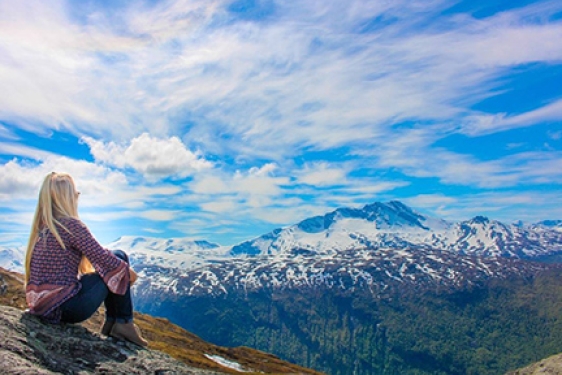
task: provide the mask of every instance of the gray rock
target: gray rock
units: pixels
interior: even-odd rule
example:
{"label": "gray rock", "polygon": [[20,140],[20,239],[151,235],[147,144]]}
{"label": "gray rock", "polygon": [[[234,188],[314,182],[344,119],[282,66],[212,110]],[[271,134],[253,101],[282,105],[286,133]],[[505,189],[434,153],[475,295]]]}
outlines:
{"label": "gray rock", "polygon": [[0,295],[4,294],[7,290],[8,287],[2,275],[0,275]]}
{"label": "gray rock", "polygon": [[60,374],[78,375],[87,374],[141,374],[162,375],[185,374],[208,375],[220,373],[190,367],[161,352],[141,348],[129,343],[108,338],[104,338],[79,325],[66,324],[56,325],[44,323],[39,319],[14,308],[0,305],[0,373],[13,375]]}
{"label": "gray rock", "polygon": [[562,375],[562,354],[558,354],[547,358],[523,368],[506,373],[506,375]]}

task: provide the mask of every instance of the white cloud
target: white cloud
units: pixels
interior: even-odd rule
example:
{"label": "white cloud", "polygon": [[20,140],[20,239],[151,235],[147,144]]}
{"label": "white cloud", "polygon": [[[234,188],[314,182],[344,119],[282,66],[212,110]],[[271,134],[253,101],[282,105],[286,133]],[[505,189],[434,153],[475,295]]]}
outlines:
{"label": "white cloud", "polygon": [[511,223],[520,220],[531,223],[547,219],[556,219],[560,217],[559,209],[562,199],[557,192],[531,190],[527,191],[507,190],[476,193],[462,195],[448,196],[440,194],[434,195],[421,195],[403,199],[415,208],[421,207],[435,216],[455,221],[466,220],[478,215],[482,215],[507,223]]}
{"label": "white cloud", "polygon": [[437,148],[432,145],[443,136],[444,128],[437,126],[397,131],[389,139],[382,142],[380,147],[364,152],[363,156],[375,158],[375,164],[377,168],[395,168],[409,176],[428,178],[438,178],[443,184],[472,186],[486,189],[491,188],[550,183],[560,183],[562,179],[562,172],[557,166],[562,160],[562,153],[555,151],[521,152],[489,160],[480,160],[477,155],[456,153],[443,148]]}
{"label": "white cloud", "polygon": [[510,116],[504,113],[492,115],[477,115],[471,116],[466,119],[466,123],[462,125],[461,132],[470,136],[479,136],[508,130],[522,127],[526,127],[548,122],[558,121],[562,120],[562,100],[558,100],[540,108],[520,114]]}
{"label": "white cloud", "polygon": [[148,133],[144,133],[138,137],[132,139],[128,145],[119,145],[113,142],[105,143],[89,137],[81,138],[89,147],[96,161],[120,168],[131,167],[148,178],[155,178],[173,176],[185,177],[199,170],[210,168],[212,164],[197,153],[188,150],[178,137],[172,137],[165,139],[153,138]]}
{"label": "white cloud", "polygon": [[308,164],[299,172],[298,182],[310,185],[317,186],[344,185],[347,183],[347,176],[348,170],[331,166],[329,163],[321,162],[320,163]]}
{"label": "white cloud", "polygon": [[219,199],[203,203],[202,202],[200,206],[204,211],[218,213],[233,212],[242,206],[233,198],[221,198]]}
{"label": "white cloud", "polygon": [[[337,2],[276,3],[275,17],[266,22],[237,22],[225,11],[226,1],[178,1],[141,6],[124,7],[117,15],[106,12],[91,13],[81,23],[69,17],[65,3],[33,1],[18,3],[3,2],[0,23],[0,47],[8,58],[0,62],[0,80],[7,95],[0,96],[0,113],[23,127],[67,128],[72,131],[125,140],[146,131],[156,135],[183,134],[187,122],[189,137],[212,153],[232,153],[249,158],[262,157],[278,161],[302,147],[327,149],[355,142],[370,147],[392,130],[389,126],[409,118],[431,121],[465,115],[469,105],[490,94],[501,76],[512,67],[533,62],[559,63],[562,59],[562,49],[556,41],[562,27],[559,22],[537,22],[537,14],[545,17],[561,9],[554,0],[477,20],[465,15],[438,16],[447,3],[440,1],[418,3],[407,1],[391,3],[352,1],[343,6]],[[357,31],[377,16],[396,20],[379,29],[364,33]],[[169,173],[166,166],[156,166],[154,175]],[[429,25],[412,33],[412,23]]]}
{"label": "white cloud", "polygon": [[[9,126],[47,135],[53,129],[83,137],[97,162],[78,161],[14,143],[0,143],[0,153],[35,160],[31,163],[15,159],[0,166],[0,199],[4,208],[34,199],[43,175],[53,170],[71,172],[83,194],[80,203],[86,215],[111,220],[130,216],[166,221],[173,217],[171,199],[180,209],[204,209],[209,216],[200,220],[207,226],[222,215],[236,212],[242,220],[287,223],[313,212],[373,200],[409,182],[375,177],[356,177],[358,169],[373,172],[399,171],[408,176],[439,179],[441,183],[472,186],[485,189],[526,184],[560,183],[560,153],[556,151],[521,153],[483,161],[475,154],[462,154],[435,146],[435,142],[456,132],[473,137],[562,119],[561,100],[522,114],[474,112],[471,108],[481,100],[497,94],[515,67],[562,62],[561,21],[550,16],[562,10],[560,1],[545,1],[476,20],[468,14],[440,14],[450,1],[308,1],[275,3],[275,14],[265,22],[238,21],[226,12],[227,1],[171,0],[119,8],[119,12],[95,9],[80,19],[72,19],[73,7],[84,8],[74,2],[29,0],[18,2],[0,1],[0,83],[0,136],[15,141]],[[301,170],[294,170],[295,159],[309,152],[339,147],[364,158],[353,163],[310,162]],[[419,204],[451,205],[444,196],[417,197]],[[160,183],[166,177],[189,180],[181,187]],[[375,29],[367,30],[371,20],[393,20]],[[212,165],[204,155],[212,155],[222,161]],[[300,193],[312,202],[293,198]],[[550,133],[553,140],[561,138],[555,131]]]}
{"label": "white cloud", "polygon": [[237,195],[244,198],[257,195],[267,197],[279,195],[282,191],[282,186],[290,183],[289,177],[275,176],[274,172],[278,167],[274,164],[268,163],[260,167],[253,167],[246,171],[238,170],[231,174],[218,170],[211,171],[208,173],[202,173],[196,176],[193,182],[188,185],[193,192],[200,194],[206,194]]}
{"label": "white cloud", "polygon": [[141,212],[139,216],[150,220],[157,221],[171,221],[178,217],[179,211],[175,210],[146,210]]}
{"label": "white cloud", "polygon": [[453,197],[449,197],[442,194],[422,194],[417,196],[403,199],[404,202],[412,207],[425,209],[426,208],[434,209],[435,213],[445,209],[448,205],[454,205],[457,201],[457,199]]}
{"label": "white cloud", "polygon": [[27,161],[14,159],[0,166],[0,197],[9,200],[16,198],[24,199],[35,198],[39,191],[40,185],[47,174],[54,171],[68,173],[74,178],[79,190],[86,194],[103,195],[109,193],[113,189],[122,187],[127,184],[126,177],[122,174],[108,169],[82,160],[76,160],[51,154],[41,153],[45,157],[38,161]]}

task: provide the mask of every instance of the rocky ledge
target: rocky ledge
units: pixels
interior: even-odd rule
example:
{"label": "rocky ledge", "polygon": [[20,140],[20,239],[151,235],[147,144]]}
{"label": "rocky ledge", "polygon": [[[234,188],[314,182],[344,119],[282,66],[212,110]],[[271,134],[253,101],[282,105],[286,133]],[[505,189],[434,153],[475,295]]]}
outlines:
{"label": "rocky ledge", "polygon": [[79,325],[65,324],[57,325],[45,324],[35,317],[12,307],[0,306],[0,373],[17,375],[48,374],[147,374],[155,375],[188,374],[203,374],[208,375],[221,373],[192,368],[161,352],[144,349],[123,341],[103,337]]}
{"label": "rocky ledge", "polygon": [[538,362],[521,369],[509,372],[505,375],[547,375],[562,375],[562,354],[557,354],[542,360]]}

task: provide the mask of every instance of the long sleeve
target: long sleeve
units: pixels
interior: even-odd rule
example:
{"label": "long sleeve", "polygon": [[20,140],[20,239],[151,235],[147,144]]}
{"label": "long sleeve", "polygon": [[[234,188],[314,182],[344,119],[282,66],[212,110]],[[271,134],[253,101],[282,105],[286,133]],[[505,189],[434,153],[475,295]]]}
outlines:
{"label": "long sleeve", "polygon": [[118,258],[108,250],[102,247],[93,236],[85,224],[77,219],[71,219],[64,223],[70,231],[70,243],[73,249],[85,255],[102,278],[111,292],[121,295],[125,294],[130,282],[130,278],[129,267],[127,263]]}

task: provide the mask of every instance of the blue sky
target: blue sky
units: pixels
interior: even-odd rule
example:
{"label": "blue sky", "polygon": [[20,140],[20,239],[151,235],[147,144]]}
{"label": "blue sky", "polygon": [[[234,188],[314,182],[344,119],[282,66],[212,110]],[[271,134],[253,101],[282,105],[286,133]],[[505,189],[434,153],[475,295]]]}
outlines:
{"label": "blue sky", "polygon": [[80,216],[104,244],[122,235],[197,238],[229,245],[341,206],[359,206],[375,201],[400,200],[424,213],[458,221],[480,214],[509,222],[562,219],[562,1],[450,1],[314,0],[292,1],[259,0],[81,1],[0,1],[0,243],[25,244],[41,180],[52,170],[72,173],[81,192]]}

